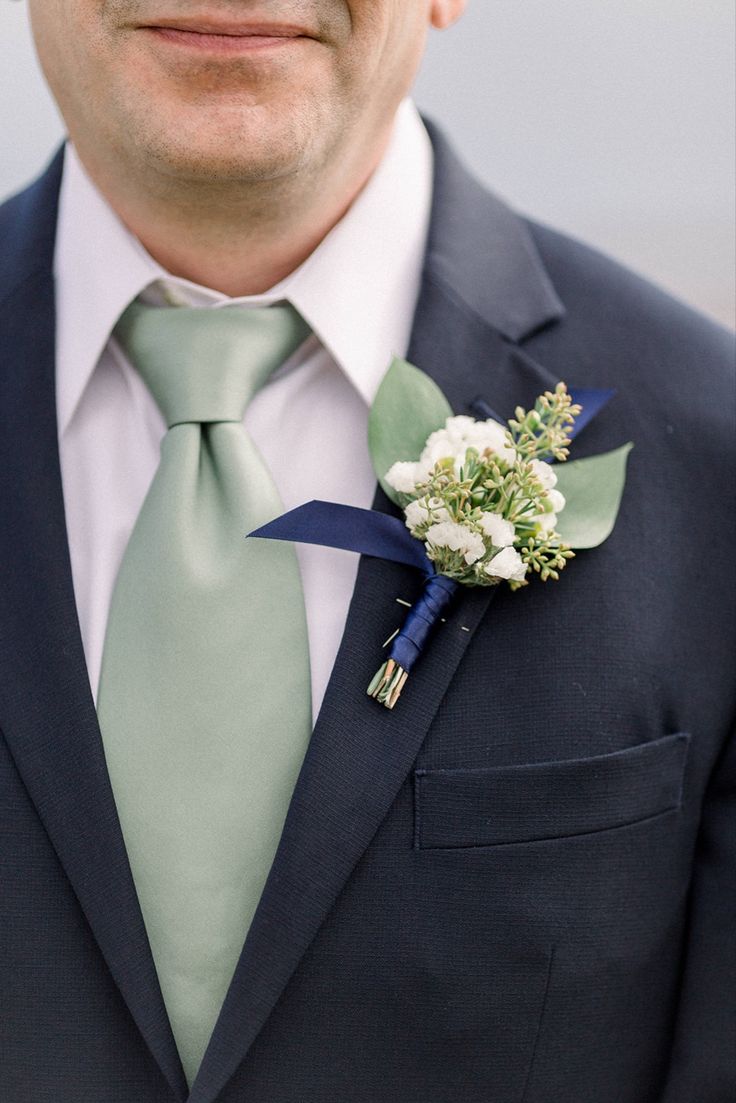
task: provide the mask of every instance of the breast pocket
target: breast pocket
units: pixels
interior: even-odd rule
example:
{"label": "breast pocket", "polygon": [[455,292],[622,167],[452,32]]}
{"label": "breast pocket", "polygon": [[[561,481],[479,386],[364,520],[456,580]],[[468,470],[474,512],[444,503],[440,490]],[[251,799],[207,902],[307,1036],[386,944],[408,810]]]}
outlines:
{"label": "breast pocket", "polygon": [[483,847],[532,842],[606,831],[660,816],[680,808],[684,770],[690,737],[681,733],[609,754],[587,758],[506,767],[462,770],[416,770],[415,775],[415,845],[416,849]]}

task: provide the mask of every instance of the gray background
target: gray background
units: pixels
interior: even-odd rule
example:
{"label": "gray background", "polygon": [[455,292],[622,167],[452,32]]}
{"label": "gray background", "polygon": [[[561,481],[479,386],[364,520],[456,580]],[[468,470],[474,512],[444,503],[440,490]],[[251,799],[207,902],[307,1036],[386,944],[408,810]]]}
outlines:
{"label": "gray background", "polygon": [[[593,243],[718,319],[732,325],[734,313],[734,14],[731,0],[471,0],[467,15],[452,31],[432,35],[428,56],[415,92],[420,106],[452,133],[465,158],[482,177],[519,209]],[[0,197],[12,192],[42,167],[63,129],[36,67],[24,4],[0,0]]]}

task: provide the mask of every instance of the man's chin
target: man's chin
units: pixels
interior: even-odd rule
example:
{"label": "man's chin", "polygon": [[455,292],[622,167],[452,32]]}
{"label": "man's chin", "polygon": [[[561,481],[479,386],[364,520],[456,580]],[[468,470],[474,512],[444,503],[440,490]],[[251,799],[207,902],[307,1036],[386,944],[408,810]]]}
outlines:
{"label": "man's chin", "polygon": [[173,183],[179,180],[182,184],[218,186],[243,185],[272,182],[292,176],[298,171],[304,160],[296,149],[278,156],[272,148],[259,155],[260,151],[248,143],[247,139],[233,140],[226,148],[209,145],[203,147],[183,146],[177,143],[170,145],[159,145],[142,151],[143,158],[150,168]]}
{"label": "man's chin", "polygon": [[151,126],[151,119],[140,120],[139,125],[131,130],[133,159],[148,166],[165,177],[193,183],[210,184],[255,183],[291,176],[308,162],[314,131],[307,121],[295,120],[292,113],[288,123],[262,110],[230,106],[224,109],[189,111],[185,108],[172,113],[156,126]]}

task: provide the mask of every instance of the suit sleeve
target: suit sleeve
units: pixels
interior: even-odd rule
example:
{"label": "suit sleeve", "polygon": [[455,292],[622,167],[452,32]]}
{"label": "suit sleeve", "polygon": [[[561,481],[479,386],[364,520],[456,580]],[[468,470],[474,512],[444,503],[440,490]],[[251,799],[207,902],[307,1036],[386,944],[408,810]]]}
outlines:
{"label": "suit sleeve", "polygon": [[736,740],[735,736],[727,747],[711,780],[705,799],[691,892],[689,928],[679,1008],[675,1028],[672,1053],[662,1103],[724,1103],[736,1099]]}

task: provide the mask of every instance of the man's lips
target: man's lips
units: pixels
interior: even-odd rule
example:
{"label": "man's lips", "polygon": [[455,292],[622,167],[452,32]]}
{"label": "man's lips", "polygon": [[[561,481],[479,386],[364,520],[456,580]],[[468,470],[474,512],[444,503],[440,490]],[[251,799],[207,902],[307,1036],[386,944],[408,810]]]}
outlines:
{"label": "man's lips", "polygon": [[287,44],[295,40],[312,37],[305,28],[287,24],[268,23],[260,24],[232,22],[200,18],[190,19],[177,18],[172,20],[162,19],[150,24],[143,25],[140,29],[153,33],[160,39],[176,44],[202,50],[231,53]]}

